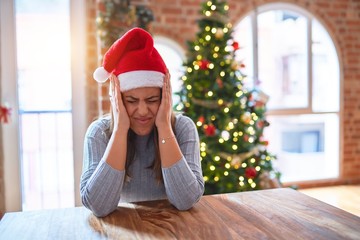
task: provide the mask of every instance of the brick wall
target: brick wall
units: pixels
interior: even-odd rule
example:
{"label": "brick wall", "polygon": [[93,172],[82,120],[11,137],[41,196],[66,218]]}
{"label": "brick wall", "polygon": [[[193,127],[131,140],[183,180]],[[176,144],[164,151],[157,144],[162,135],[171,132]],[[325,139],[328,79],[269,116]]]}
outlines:
{"label": "brick wall", "polygon": [[[360,56],[360,0],[288,0],[281,2],[295,4],[307,10],[325,25],[338,48],[342,75],[343,73],[342,92],[343,99],[341,120],[342,132],[341,139],[342,145],[341,149],[342,161],[340,165],[341,169],[341,176],[339,180],[325,181],[303,184],[299,186],[316,186],[360,182]],[[198,29],[196,21],[199,15],[201,0],[175,0],[171,1],[163,0],[138,0],[131,3],[135,5],[146,5],[153,11],[155,18],[151,30],[153,34],[167,37],[175,41],[186,50],[186,40],[193,40]],[[95,28],[96,0],[88,0],[88,54],[87,58],[88,80],[87,84],[89,121],[103,111],[107,112],[109,108],[107,101],[107,89],[101,88],[92,78],[92,73],[99,63],[96,45]],[[230,8],[229,14],[232,23],[237,23],[250,11],[256,7],[268,3],[273,3],[278,1],[264,0],[228,0]]]}

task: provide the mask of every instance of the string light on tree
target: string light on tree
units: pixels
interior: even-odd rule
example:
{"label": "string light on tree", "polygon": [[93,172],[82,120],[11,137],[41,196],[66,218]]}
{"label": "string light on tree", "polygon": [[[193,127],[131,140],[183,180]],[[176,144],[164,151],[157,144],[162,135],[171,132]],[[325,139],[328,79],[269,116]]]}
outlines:
{"label": "string light on tree", "polygon": [[200,154],[205,184],[205,194],[241,191],[260,189],[271,176],[278,176],[272,165],[272,161],[276,158],[266,150],[267,140],[263,136],[263,129],[269,125],[265,118],[266,104],[266,94],[261,93],[260,89],[245,89],[243,82],[246,77],[241,71],[245,66],[242,62],[235,59],[236,52],[241,48],[241,44],[232,38],[232,26],[227,16],[229,7],[225,1],[215,0],[205,2],[201,4],[203,16],[198,22],[200,29],[194,41],[188,43],[187,59],[184,63],[186,71],[183,77],[183,88],[177,93],[180,97],[180,107],[186,115],[193,119],[198,129],[200,141]]}

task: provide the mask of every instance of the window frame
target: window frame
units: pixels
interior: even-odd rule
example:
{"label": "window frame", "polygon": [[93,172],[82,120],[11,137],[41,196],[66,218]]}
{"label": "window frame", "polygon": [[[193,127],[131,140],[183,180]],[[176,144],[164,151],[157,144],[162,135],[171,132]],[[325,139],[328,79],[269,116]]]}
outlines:
{"label": "window frame", "polygon": [[[278,10],[291,11],[299,14],[303,16],[307,19],[307,54],[308,74],[307,78],[308,84],[308,106],[304,108],[294,108],[272,109],[267,109],[266,115],[271,116],[290,116],[308,114],[312,115],[329,114],[336,114],[338,118],[339,142],[339,154],[338,158],[339,162],[339,168],[338,177],[331,179],[340,179],[343,175],[342,165],[343,159],[343,130],[342,126],[343,118],[343,70],[343,64],[340,53],[338,43],[336,42],[332,32],[328,28],[326,23],[320,18],[307,11],[303,8],[294,4],[286,3],[270,3],[259,6],[245,15],[234,24],[235,27],[246,17],[250,17],[250,21],[252,34],[253,48],[253,73],[254,79],[258,79],[259,75],[258,56],[258,25],[257,18],[259,14],[269,11],[274,11]],[[339,65],[339,111],[325,111],[321,112],[313,111],[312,101],[313,89],[313,66],[312,43],[312,22],[315,18],[328,33],[336,52]],[[312,180],[299,181],[295,183],[304,182],[323,182],[325,179]]]}
{"label": "window frame", "polygon": [[[11,123],[5,125],[1,125],[3,154],[4,190],[5,212],[22,211],[22,197],[21,170],[20,149],[19,126],[17,76],[16,46],[15,9],[15,0],[9,0],[7,1],[0,1],[0,54],[1,73],[0,84],[1,93],[1,102],[7,102],[12,109]],[[73,145],[75,206],[81,206],[80,191],[80,179],[82,168],[83,142],[88,123],[87,124],[86,93],[86,60],[86,0],[70,0],[70,14],[71,56],[72,102],[72,112],[73,126]]]}

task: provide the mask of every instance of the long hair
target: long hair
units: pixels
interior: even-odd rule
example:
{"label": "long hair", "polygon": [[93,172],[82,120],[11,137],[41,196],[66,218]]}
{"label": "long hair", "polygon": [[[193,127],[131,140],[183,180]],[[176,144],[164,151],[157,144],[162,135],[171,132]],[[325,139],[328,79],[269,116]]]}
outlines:
{"label": "long hair", "polygon": [[[151,168],[154,172],[158,183],[163,183],[163,179],[161,165],[161,159],[159,145],[159,139],[157,127],[155,125],[150,135],[153,138],[149,138],[149,141],[153,140],[154,151],[155,155],[152,164],[147,168]],[[126,158],[125,171],[127,177],[131,177],[131,173],[129,172],[129,168],[133,162],[135,157],[136,148],[135,143],[135,139],[136,135],[134,131],[130,128],[128,132],[127,141],[127,149]],[[110,138],[114,128],[114,121],[112,112],[112,108],[110,106],[110,113],[111,119],[109,129],[107,129],[107,134]],[[175,127],[175,122],[176,120],[174,111],[171,114],[171,126],[174,133],[176,136]]]}

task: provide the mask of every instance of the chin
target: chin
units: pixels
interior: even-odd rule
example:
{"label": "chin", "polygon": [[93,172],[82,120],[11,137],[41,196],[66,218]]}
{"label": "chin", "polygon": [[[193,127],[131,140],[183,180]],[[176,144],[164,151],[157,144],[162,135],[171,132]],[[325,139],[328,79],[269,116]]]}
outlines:
{"label": "chin", "polygon": [[150,134],[153,128],[153,127],[149,128],[132,128],[132,129],[137,135],[142,136]]}

